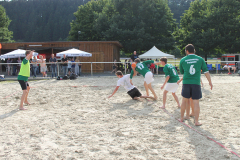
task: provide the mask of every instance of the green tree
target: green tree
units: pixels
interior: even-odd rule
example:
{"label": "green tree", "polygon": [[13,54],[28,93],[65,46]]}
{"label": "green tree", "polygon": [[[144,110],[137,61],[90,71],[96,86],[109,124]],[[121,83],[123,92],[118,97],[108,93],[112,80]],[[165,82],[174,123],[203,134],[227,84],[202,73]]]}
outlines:
{"label": "green tree", "polygon": [[[71,30],[70,30],[68,39],[72,41],[79,41],[77,40],[86,41],[96,41],[100,40],[100,34],[93,28],[96,18],[96,16],[97,14],[102,12],[102,10],[106,3],[108,3],[108,0],[100,0],[96,1],[92,0],[93,1],[90,1],[84,5],[79,6],[78,10],[74,14],[74,15],[76,18],[76,20],[75,20],[70,23],[71,27]],[[81,33],[78,32],[80,31]]]}
{"label": "green tree", "polygon": [[4,8],[1,4],[0,6],[0,42],[13,42],[12,37],[13,37],[12,34],[13,34],[12,31],[9,31],[8,28],[11,21],[7,16]]}
{"label": "green tree", "polygon": [[207,0],[197,0],[192,3],[190,7],[181,19],[180,28],[175,34],[177,39],[179,47],[184,55],[184,49],[185,45],[190,43],[194,45],[198,54],[205,55],[205,59],[207,59],[207,55],[211,55],[220,52],[224,53],[225,52],[233,52],[237,51],[239,45],[240,31],[239,33],[240,21],[239,22],[240,15],[240,5],[238,0],[211,0],[213,1]]}
{"label": "green tree", "polygon": [[129,53],[135,50],[141,51],[145,51],[149,49],[154,45],[162,50],[167,51],[174,49],[174,37],[172,36],[172,32],[176,26],[175,22],[173,19],[172,14],[165,0],[130,0],[113,0],[112,2],[104,6],[102,13],[99,13],[94,26],[95,30],[97,30],[101,37],[102,40],[117,40],[123,44],[125,52]]}

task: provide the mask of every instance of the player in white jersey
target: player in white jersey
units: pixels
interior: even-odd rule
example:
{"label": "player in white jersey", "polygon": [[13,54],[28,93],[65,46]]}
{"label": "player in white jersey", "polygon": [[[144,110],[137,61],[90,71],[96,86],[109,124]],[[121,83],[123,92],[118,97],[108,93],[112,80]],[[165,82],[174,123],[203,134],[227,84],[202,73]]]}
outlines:
{"label": "player in white jersey", "polygon": [[122,86],[129,92],[127,92],[132,98],[132,99],[136,100],[140,100],[140,98],[149,98],[154,99],[154,97],[148,96],[142,96],[142,95],[138,89],[133,85],[130,82],[130,74],[124,75],[123,74],[121,71],[117,71],[116,74],[117,77],[120,78],[117,83],[117,85],[115,89],[112,94],[107,98],[110,98],[116,93],[120,86]]}

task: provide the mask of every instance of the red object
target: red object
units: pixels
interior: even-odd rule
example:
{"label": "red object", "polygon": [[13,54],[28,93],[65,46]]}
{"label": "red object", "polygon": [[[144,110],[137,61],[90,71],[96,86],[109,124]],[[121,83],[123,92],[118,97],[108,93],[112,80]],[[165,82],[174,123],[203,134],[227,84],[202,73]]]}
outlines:
{"label": "red object", "polygon": [[234,56],[221,56],[224,57],[236,57]]}
{"label": "red object", "polygon": [[44,60],[45,58],[46,60],[46,54],[38,54],[37,58],[40,59],[40,55],[42,55]]}
{"label": "red object", "polygon": [[150,69],[154,69],[155,68],[155,64],[152,63],[150,66]]}
{"label": "red object", "polygon": [[0,49],[2,49],[2,46],[0,42]]}

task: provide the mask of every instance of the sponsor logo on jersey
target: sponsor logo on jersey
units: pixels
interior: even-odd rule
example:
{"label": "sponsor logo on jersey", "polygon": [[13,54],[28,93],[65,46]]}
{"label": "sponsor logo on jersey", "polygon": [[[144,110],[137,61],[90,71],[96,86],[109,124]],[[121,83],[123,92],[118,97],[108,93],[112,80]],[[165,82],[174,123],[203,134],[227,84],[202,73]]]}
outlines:
{"label": "sponsor logo on jersey", "polygon": [[198,59],[188,59],[184,61],[188,63],[186,64],[189,64],[198,63],[196,62],[200,60]]}

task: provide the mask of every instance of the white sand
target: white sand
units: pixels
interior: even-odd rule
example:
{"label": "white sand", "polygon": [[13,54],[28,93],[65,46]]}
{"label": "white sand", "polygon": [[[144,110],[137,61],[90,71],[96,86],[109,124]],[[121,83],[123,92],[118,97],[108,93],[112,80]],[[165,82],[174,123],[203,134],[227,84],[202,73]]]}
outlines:
{"label": "white sand", "polygon": [[[111,94],[115,87],[118,77],[83,78],[73,81],[68,80],[64,81],[51,80],[30,82],[31,90],[29,96],[29,101],[36,104],[27,107],[29,109],[25,111],[16,111],[20,102],[21,90],[20,86],[18,82],[6,83],[0,82],[1,92],[0,101],[1,105],[0,110],[0,159],[9,159],[13,160],[30,159],[135,159],[219,159],[237,159],[239,158],[210,140],[183,125],[159,108],[162,104],[162,92],[160,88],[164,81],[164,77],[155,77],[154,88],[159,98],[157,102],[143,100],[141,103],[130,99],[123,87],[110,99],[105,98]],[[212,76],[214,88],[211,92],[205,77],[203,75],[204,88],[202,89],[203,93],[203,97],[200,102],[201,108],[200,120],[204,125],[200,127],[195,127],[192,118],[185,122],[199,131],[221,143],[240,155],[240,105],[239,101],[240,87],[240,76]],[[168,96],[166,109],[178,119],[180,115],[180,110],[176,108],[176,103],[169,92]],[[134,84],[145,94],[143,83],[143,77],[137,77],[133,79]],[[181,86],[176,92],[181,102]],[[83,87],[84,85],[91,86],[102,86],[100,87]],[[3,98],[9,95],[13,95],[7,98]]]}

